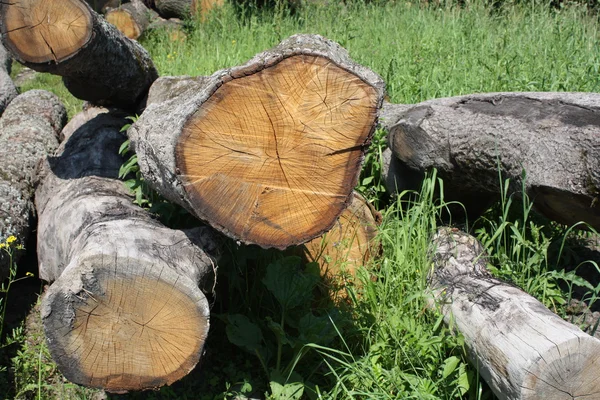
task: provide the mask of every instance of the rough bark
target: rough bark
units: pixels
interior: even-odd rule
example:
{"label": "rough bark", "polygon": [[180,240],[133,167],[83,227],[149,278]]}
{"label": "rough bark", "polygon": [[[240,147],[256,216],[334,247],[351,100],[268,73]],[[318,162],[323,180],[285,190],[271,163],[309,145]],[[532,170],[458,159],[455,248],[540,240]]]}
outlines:
{"label": "rough bark", "polygon": [[179,87],[180,95],[165,101],[150,104],[128,133],[137,152],[142,173],[164,197],[181,205],[225,234],[242,242],[280,249],[303,243],[327,231],[350,202],[363,159],[365,146],[369,143],[384,92],[384,82],[375,73],[353,62],[345,50],[335,43],[316,35],[294,35],[274,48],[258,55],[244,65],[219,71],[209,77],[198,78],[194,89]]}
{"label": "rough bark", "polygon": [[124,4],[119,7],[108,10],[105,15],[107,21],[117,27],[118,30],[130,39],[139,39],[149,26],[153,19],[157,18],[159,16],[155,12],[147,8],[144,3],[138,0],[135,0],[131,2]]}
{"label": "rough bark", "polygon": [[379,254],[379,247],[375,240],[378,225],[381,223],[382,215],[359,194],[354,192],[353,199],[348,208],[344,210],[332,228],[325,234],[312,240],[301,247],[305,261],[318,263],[331,299],[337,301],[346,298],[345,286],[350,285],[360,286],[360,281],[355,278],[357,269],[366,265],[371,259]]}
{"label": "rough bark", "polygon": [[63,0],[60,7],[50,0],[17,0],[0,3],[0,27],[5,45],[16,60],[37,71],[50,73],[62,76],[65,86],[76,97],[100,105],[111,105],[133,111],[158,75],[149,55],[141,45],[124,37],[117,29],[98,15],[83,0]]}
{"label": "rough bark", "polygon": [[189,17],[192,4],[192,0],[154,0],[154,7],[161,17],[166,18],[164,19],[175,18],[184,19]]}
{"label": "rough bark", "polygon": [[0,42],[0,117],[10,102],[16,97],[18,93],[14,83],[10,76],[11,67],[12,63],[12,59],[4,48]]}
{"label": "rough bark", "polygon": [[[25,244],[30,232],[34,214],[33,197],[36,165],[47,155],[54,152],[58,146],[58,134],[66,121],[66,110],[58,98],[51,93],[40,90],[32,90],[17,96],[8,107],[0,120],[0,242],[4,242],[11,235],[16,237],[19,244]],[[5,252],[0,250],[0,282],[8,275],[9,260]],[[14,259],[15,263],[20,258],[21,254],[16,252]]]}
{"label": "rough bark", "polygon": [[471,236],[450,228],[441,228],[432,240],[434,268],[430,278],[430,287],[433,294],[432,307],[440,308],[446,323],[456,328],[464,337],[467,350],[473,364],[477,366],[479,372],[499,399],[524,400],[586,399],[597,398],[600,388],[597,371],[600,360],[600,341],[584,333],[578,328],[555,315],[534,298],[517,288],[493,278],[487,271],[484,251],[478,241]]}
{"label": "rough bark", "polygon": [[42,318],[51,354],[63,374],[73,382],[114,392],[153,388],[174,382],[187,374],[200,360],[209,325],[209,307],[205,294],[211,293],[215,280],[215,263],[207,252],[215,249],[210,228],[196,228],[182,231],[168,229],[152,218],[147,212],[133,204],[127,189],[116,177],[123,161],[117,151],[126,138],[119,131],[126,121],[122,116],[88,110],[89,121],[82,117],[74,122],[79,126],[66,128],[68,135],[55,156],[42,165],[43,180],[36,191],[36,206],[39,214],[38,237],[38,257],[41,278],[53,282],[42,300]]}
{"label": "rough bark", "polygon": [[499,194],[499,170],[504,178],[511,178],[511,192],[521,192],[522,172],[526,172],[525,190],[538,210],[550,218],[569,225],[583,221],[600,230],[600,205],[597,198],[600,188],[600,95],[587,93],[496,93],[432,100],[414,106],[407,110],[401,104],[402,112],[395,112],[394,105],[387,105],[382,113],[382,125],[389,130],[389,144],[396,157],[409,169],[422,174],[432,168],[437,168],[448,192],[459,194],[465,199]]}
{"label": "rough bark", "polygon": [[129,3],[129,0],[85,0],[95,12],[100,13],[105,13],[107,9],[116,8],[125,3]]}

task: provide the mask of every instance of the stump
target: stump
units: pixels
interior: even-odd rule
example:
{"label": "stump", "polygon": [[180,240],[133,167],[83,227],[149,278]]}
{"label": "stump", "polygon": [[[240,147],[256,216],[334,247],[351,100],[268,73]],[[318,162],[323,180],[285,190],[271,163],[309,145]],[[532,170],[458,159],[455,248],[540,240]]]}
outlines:
{"label": "stump", "polygon": [[406,109],[406,105],[386,105],[382,113],[382,125],[389,130],[389,144],[396,157],[411,171],[424,175],[425,171],[436,168],[445,181],[446,199],[480,203],[482,198],[500,194],[499,170],[503,179],[511,178],[511,193],[521,193],[522,171],[526,172],[525,189],[538,211],[550,218],[568,225],[583,221],[600,230],[600,205],[598,201],[600,187],[600,95],[589,93],[495,93],[431,100]]}
{"label": "stump", "polygon": [[126,38],[114,27],[98,15],[83,0],[62,0],[59,7],[55,2],[48,0],[17,0],[0,3],[0,25],[4,43],[15,59],[32,69],[62,76],[65,86],[76,97],[97,104],[114,106],[130,110],[135,110],[139,102],[146,94],[151,83],[159,76],[146,50],[136,42]]}
{"label": "stump", "polygon": [[36,192],[36,205],[39,214],[38,247],[40,278],[54,282],[46,292],[42,301],[42,319],[51,354],[64,376],[72,382],[113,392],[154,388],[170,384],[184,376],[197,364],[201,356],[209,326],[209,306],[205,295],[211,292],[215,282],[215,263],[206,252],[214,250],[215,246],[209,228],[196,228],[184,231],[168,229],[155,220],[145,211],[132,203],[132,199],[122,182],[116,179],[122,160],[117,151],[126,138],[118,131],[127,120],[114,114],[88,110],[89,120],[78,118],[75,123],[81,126],[66,128],[68,136],[55,157],[50,158],[42,167],[43,179]]}
{"label": "stump", "polygon": [[4,48],[0,42],[0,117],[10,102],[16,97],[18,93],[14,83],[11,78],[10,75],[12,60]]}
{"label": "stump", "polygon": [[430,307],[440,308],[447,324],[454,327],[464,336],[466,348],[471,361],[499,399],[526,400],[584,399],[597,397],[600,392],[600,382],[597,371],[600,364],[600,341],[584,333],[580,329],[557,316],[532,297],[518,288],[491,277],[486,268],[485,254],[480,243],[471,236],[451,228],[441,228],[432,240],[434,264],[429,284],[433,297]]}
{"label": "stump", "polygon": [[[15,236],[20,244],[25,244],[29,236],[35,213],[33,202],[34,184],[36,177],[36,166],[46,155],[55,151],[58,146],[58,135],[66,120],[66,109],[55,94],[40,90],[32,90],[17,96],[10,104],[0,120],[0,242],[4,242],[9,236]],[[0,251],[0,282],[9,275],[9,260],[5,251]],[[14,255],[15,263],[21,257],[19,252]]]}
{"label": "stump", "polygon": [[128,133],[136,149],[142,174],[165,197],[181,205],[225,234],[244,243],[281,249],[306,242],[330,229],[351,200],[367,145],[370,141],[384,92],[384,84],[378,75],[350,60],[346,51],[335,43],[316,35],[294,35],[274,48],[258,55],[244,65],[216,72],[210,77],[198,78],[193,90],[180,88],[181,95],[162,102],[151,103]]}

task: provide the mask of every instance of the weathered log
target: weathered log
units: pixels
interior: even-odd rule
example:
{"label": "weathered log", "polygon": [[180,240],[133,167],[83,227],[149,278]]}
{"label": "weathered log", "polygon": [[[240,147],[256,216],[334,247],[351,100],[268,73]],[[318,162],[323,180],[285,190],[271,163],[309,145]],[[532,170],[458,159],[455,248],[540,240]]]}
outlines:
{"label": "weathered log", "polygon": [[82,0],[64,0],[57,7],[55,2],[48,0],[17,0],[0,3],[0,28],[5,46],[18,61],[36,71],[47,72],[62,76],[65,86],[75,97],[101,105],[111,105],[133,111],[158,75],[149,55],[141,45],[124,37],[117,29],[98,15]]}
{"label": "weathered log", "polygon": [[134,1],[122,5],[119,7],[108,10],[105,15],[107,21],[117,27],[117,29],[130,39],[138,39],[146,31],[153,19],[157,18],[158,14],[146,7],[142,1],[138,0],[132,0]]}
{"label": "weathered log", "polygon": [[220,7],[224,5],[224,0],[192,0],[191,7],[191,14],[194,16],[199,16],[203,22],[208,14],[212,9]]}
{"label": "weathered log", "polygon": [[80,384],[116,392],[153,388],[174,382],[187,374],[200,360],[209,326],[209,307],[205,294],[211,293],[215,280],[215,263],[207,253],[215,247],[209,228],[196,228],[182,231],[168,229],[152,218],[147,212],[133,204],[129,192],[116,177],[123,161],[117,151],[126,138],[119,131],[126,121],[122,116],[87,109],[90,120],[76,119],[76,127],[67,126],[66,131],[72,133],[61,146],[55,157],[49,158],[42,168],[43,179],[36,191],[36,206],[39,214],[38,235],[38,258],[41,278],[53,282],[42,300],[42,319],[51,355],[66,378]]}
{"label": "weathered log", "polygon": [[129,2],[129,0],[85,0],[95,12],[100,13],[105,13],[107,9],[116,8],[120,6],[125,3]]}
{"label": "weathered log", "polygon": [[158,13],[162,17],[166,19],[172,18],[176,18],[183,19],[188,18],[191,14],[192,0],[154,0],[154,8]]}
{"label": "weathered log", "polygon": [[179,96],[163,102],[151,103],[128,133],[137,152],[141,171],[147,180],[166,198],[181,205],[225,234],[241,242],[282,249],[292,245],[302,244],[330,229],[351,200],[363,158],[365,146],[369,143],[384,92],[384,82],[375,73],[353,62],[345,50],[335,43],[316,35],[294,35],[274,48],[256,56],[245,65],[219,71],[209,77],[199,78],[193,88],[180,87]]}
{"label": "weathered log", "polygon": [[550,218],[569,225],[583,221],[600,230],[600,204],[597,200],[600,187],[600,95],[588,93],[498,93],[465,96],[427,101],[406,110],[404,104],[400,113],[394,113],[395,105],[386,105],[382,113],[382,125],[389,130],[389,145],[396,156],[408,169],[421,173],[435,167],[444,180],[447,192],[461,195],[463,200],[492,195],[499,196],[499,171],[512,182],[511,193],[521,192],[522,170],[526,172],[526,191],[537,209]]}
{"label": "weathered log", "polygon": [[308,242],[301,247],[305,261],[318,263],[323,277],[329,292],[329,297],[335,300],[345,299],[345,288],[348,283],[360,286],[360,281],[356,280],[356,273],[357,269],[367,264],[373,257],[379,255],[378,246],[375,241],[378,226],[381,222],[382,217],[380,213],[359,194],[354,192],[353,199],[348,208],[344,210],[332,228],[327,233]]}
{"label": "weathered log", "polygon": [[433,296],[430,307],[441,308],[446,323],[454,327],[463,335],[468,354],[473,364],[499,399],[524,400],[585,399],[596,398],[600,392],[600,382],[597,371],[600,360],[600,341],[584,333],[580,329],[558,317],[537,300],[518,288],[491,277],[487,271],[484,250],[477,240],[468,234],[449,228],[441,228],[432,240],[434,266],[429,283]]}
{"label": "weathered log", "polygon": [[[9,105],[0,120],[0,242],[4,242],[8,236],[15,236],[20,244],[25,244],[31,230],[31,223],[35,213],[33,203],[35,172],[37,164],[48,154],[53,153],[58,146],[58,134],[66,121],[66,111],[62,103],[54,94],[40,90],[32,90],[17,96]],[[9,260],[5,251],[0,251],[0,282],[8,275]],[[13,261],[17,262],[21,254],[17,252]]]}
{"label": "weathered log", "polygon": [[11,67],[12,63],[12,59],[4,48],[0,42],[0,117],[10,102],[16,97],[18,93],[14,83],[10,76]]}

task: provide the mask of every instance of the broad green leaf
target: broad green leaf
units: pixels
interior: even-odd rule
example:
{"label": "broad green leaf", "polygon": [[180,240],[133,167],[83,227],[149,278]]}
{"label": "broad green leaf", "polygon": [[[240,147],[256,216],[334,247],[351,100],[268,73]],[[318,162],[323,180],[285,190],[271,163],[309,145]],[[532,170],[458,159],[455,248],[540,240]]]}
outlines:
{"label": "broad green leaf", "polygon": [[273,294],[284,310],[288,310],[310,302],[312,298],[312,292],[319,278],[313,275],[304,273],[300,269],[300,257],[290,256],[269,264],[266,274],[262,281],[269,291]]}
{"label": "broad green leaf", "polygon": [[451,356],[444,361],[444,365],[442,374],[442,378],[446,378],[453,373],[456,369],[460,361],[460,359],[459,358],[455,356]]}
{"label": "broad green leaf", "polygon": [[274,400],[300,400],[304,392],[304,386],[302,378],[297,373],[292,373],[288,379],[282,376],[278,371],[274,371],[271,375],[271,383],[270,381],[271,394],[270,398]]}
{"label": "broad green leaf", "polygon": [[337,334],[332,322],[328,316],[316,316],[309,312],[300,319],[299,324],[299,339],[305,343],[312,343],[322,345],[327,345],[335,338]]}
{"label": "broad green leaf", "polygon": [[274,321],[270,317],[266,317],[267,323],[267,325],[269,328],[275,335],[279,341],[283,344],[290,344],[290,343],[284,330],[282,326],[278,323]]}
{"label": "broad green leaf", "polygon": [[249,320],[246,316],[239,314],[228,315],[227,320],[226,333],[230,342],[254,354],[257,351],[261,351],[263,337],[260,328]]}

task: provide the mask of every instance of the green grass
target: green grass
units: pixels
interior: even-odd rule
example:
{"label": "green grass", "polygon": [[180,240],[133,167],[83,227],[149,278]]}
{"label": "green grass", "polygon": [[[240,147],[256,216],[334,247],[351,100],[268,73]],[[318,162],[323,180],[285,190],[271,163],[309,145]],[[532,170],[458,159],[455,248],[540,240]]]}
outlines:
{"label": "green grass", "polygon": [[[434,176],[424,182],[421,193],[404,193],[395,201],[380,200],[384,217],[379,236],[383,250],[382,258],[362,271],[363,289],[354,291],[349,308],[336,311],[322,304],[312,310],[324,325],[337,330],[331,342],[303,344],[300,351],[289,343],[299,344],[306,334],[300,326],[301,315],[290,309],[284,319],[279,302],[265,283],[270,263],[281,262],[284,254],[230,244],[228,256],[222,261],[217,300],[214,306],[207,351],[201,366],[181,381],[159,391],[115,397],[136,399],[218,399],[234,393],[261,393],[279,391],[294,399],[295,383],[304,382],[303,393],[308,398],[439,399],[492,399],[491,393],[479,379],[476,369],[467,364],[461,337],[451,333],[437,314],[428,311],[424,297],[427,274],[431,264],[428,255],[429,238],[439,224],[445,204],[433,195],[439,183]],[[237,65],[294,33],[318,33],[342,44],[356,61],[373,69],[385,79],[391,102],[415,103],[432,98],[480,92],[507,91],[599,91],[600,42],[598,17],[579,5],[555,10],[544,6],[516,5],[494,10],[477,1],[467,7],[428,7],[406,2],[374,2],[307,6],[295,14],[258,12],[240,19],[233,8],[226,7],[211,14],[205,23],[187,23],[188,38],[172,42],[166,34],[155,33],[143,41],[162,75],[208,75],[221,68]],[[574,287],[582,288],[590,299],[596,299],[599,289],[562,269],[568,262],[569,246],[575,235],[570,230],[534,217],[526,198],[522,203],[505,192],[500,203],[474,224],[474,229],[492,256],[494,273],[524,287],[560,314],[564,314],[565,303]],[[60,380],[48,360],[43,340],[29,340],[12,362],[13,375],[18,379],[12,391],[25,393],[24,398],[53,398],[63,390],[75,390]],[[238,347],[227,338],[232,331],[230,315],[243,315],[262,332],[267,352],[261,361],[247,341],[238,341]],[[382,196],[378,186],[383,132],[379,131],[367,158],[361,187],[373,202]],[[41,75],[20,89],[47,88],[62,97],[72,116],[82,104],[66,93],[59,78]],[[91,392],[79,391],[72,398],[89,398]],[[267,320],[284,321],[280,328]],[[325,316],[332,316],[327,326]]]}

